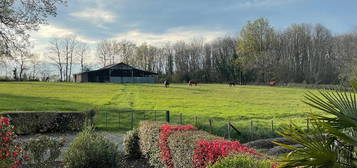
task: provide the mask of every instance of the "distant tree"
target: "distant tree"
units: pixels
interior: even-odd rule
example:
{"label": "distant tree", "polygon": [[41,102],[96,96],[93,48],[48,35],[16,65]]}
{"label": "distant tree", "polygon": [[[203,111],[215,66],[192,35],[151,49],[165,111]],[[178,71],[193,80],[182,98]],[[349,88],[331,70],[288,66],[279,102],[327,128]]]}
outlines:
{"label": "distant tree", "polygon": [[81,72],[85,72],[85,61],[86,59],[84,58],[88,58],[89,49],[88,45],[84,43],[80,43],[78,46],[77,54],[79,59],[81,68]]}
{"label": "distant tree", "polygon": [[64,81],[68,82],[71,81],[72,71],[73,64],[75,60],[76,53],[78,49],[78,42],[74,36],[71,36],[60,39],[56,38],[51,40],[49,50],[50,52],[49,57],[55,64],[59,71],[60,81]]}
{"label": "distant tree", "polygon": [[7,56],[13,56],[14,51],[22,50],[26,45],[28,41],[29,36],[28,31],[37,30],[41,24],[45,24],[48,16],[56,16],[57,12],[57,5],[65,3],[65,0],[0,0],[0,25],[1,23],[0,32],[0,57]]}

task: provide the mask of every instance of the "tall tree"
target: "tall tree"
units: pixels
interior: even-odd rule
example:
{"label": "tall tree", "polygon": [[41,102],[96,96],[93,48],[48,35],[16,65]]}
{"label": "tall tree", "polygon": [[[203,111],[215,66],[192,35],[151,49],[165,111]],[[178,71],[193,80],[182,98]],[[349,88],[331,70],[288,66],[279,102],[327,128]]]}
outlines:
{"label": "tall tree", "polygon": [[0,57],[5,56],[13,56],[14,51],[22,50],[26,45],[28,41],[29,36],[28,32],[32,30],[36,30],[40,27],[38,26],[45,23],[48,16],[56,16],[57,12],[57,4],[63,4],[66,0],[0,0],[0,25],[1,23],[0,32]]}

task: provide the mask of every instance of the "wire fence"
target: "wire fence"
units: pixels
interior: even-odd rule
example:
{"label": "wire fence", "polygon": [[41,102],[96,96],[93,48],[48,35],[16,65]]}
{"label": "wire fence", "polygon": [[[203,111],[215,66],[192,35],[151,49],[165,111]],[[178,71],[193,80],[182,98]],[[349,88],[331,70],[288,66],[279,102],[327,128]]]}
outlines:
{"label": "wire fence", "polygon": [[[243,142],[266,138],[271,138],[279,136],[277,133],[282,126],[291,126],[291,121],[287,122],[280,119],[262,120],[246,119],[236,120],[232,120],[224,118],[212,118],[200,116],[188,116],[181,113],[171,114],[169,110],[130,110],[132,109],[124,110],[102,110],[97,113],[96,118],[96,124],[97,128],[108,131],[126,131],[137,127],[139,122],[142,120],[163,121],[174,124],[186,125],[187,124],[193,125],[200,129],[204,130],[213,134],[224,137],[228,139],[238,139]],[[307,118],[305,121],[300,121],[299,126],[302,126],[309,131],[310,123]]]}
{"label": "wire fence", "polygon": [[114,109],[110,109],[112,110],[99,110],[95,116],[96,120],[96,127],[103,130],[112,131],[123,131],[130,130],[137,127],[139,122],[142,120],[163,121],[170,122],[170,112],[167,110],[137,110],[127,109],[129,110],[123,109],[118,110]]}

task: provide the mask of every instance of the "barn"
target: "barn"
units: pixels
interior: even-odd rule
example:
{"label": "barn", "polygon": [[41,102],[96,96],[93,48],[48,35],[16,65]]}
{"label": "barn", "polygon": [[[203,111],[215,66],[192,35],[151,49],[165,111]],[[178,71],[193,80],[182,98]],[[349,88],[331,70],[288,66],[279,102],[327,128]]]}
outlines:
{"label": "barn", "polygon": [[106,66],[97,70],[85,72],[74,74],[74,81],[77,82],[100,82],[121,83],[154,83],[156,79],[157,73],[141,70],[133,67],[124,63],[117,63],[119,64],[114,64]]}

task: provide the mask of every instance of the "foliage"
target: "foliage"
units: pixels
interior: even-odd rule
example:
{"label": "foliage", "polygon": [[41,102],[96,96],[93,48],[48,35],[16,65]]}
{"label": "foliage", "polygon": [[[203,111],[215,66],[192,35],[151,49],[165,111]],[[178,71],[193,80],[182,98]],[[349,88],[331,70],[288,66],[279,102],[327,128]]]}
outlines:
{"label": "foliage", "polygon": [[29,155],[31,159],[27,164],[31,165],[31,167],[36,168],[52,168],[55,164],[56,158],[57,160],[61,153],[61,149],[64,145],[65,140],[63,139],[56,139],[45,136],[41,136],[35,139],[31,139],[25,144],[24,151]]}
{"label": "foliage", "polygon": [[65,2],[65,0],[36,0],[30,1],[12,0],[9,1],[1,1],[1,9],[0,14],[1,18],[0,23],[2,25],[1,29],[0,46],[0,57],[4,55],[8,56],[13,54],[13,50],[14,51],[18,50],[23,47],[24,42],[27,42],[28,38],[29,38],[28,31],[38,30],[39,25],[46,23],[47,16],[56,16],[57,12],[57,5]]}
{"label": "foliage", "polygon": [[193,164],[194,164],[196,168],[205,168],[208,164],[212,164],[216,162],[219,158],[225,157],[232,153],[239,152],[249,153],[255,155],[259,155],[254,149],[246,147],[242,144],[239,143],[239,141],[231,141],[217,140],[211,141],[201,140],[197,142],[197,143],[193,158]]}
{"label": "foliage", "polygon": [[78,137],[71,143],[69,148],[64,154],[64,158],[65,166],[71,168],[86,168],[107,167],[109,168],[118,166],[119,162],[118,161],[119,153],[118,146],[109,140],[105,137],[99,135],[90,129],[87,129],[82,132],[80,132]]}
{"label": "foliage", "polygon": [[139,142],[138,129],[134,129],[134,130],[129,131],[125,134],[123,144],[124,148],[124,152],[125,156],[129,157],[130,158],[135,159],[140,158],[141,155]]}
{"label": "foliage", "polygon": [[220,158],[218,161],[213,164],[209,165],[208,168],[270,168],[275,167],[274,164],[271,163],[271,161],[259,158],[253,155],[244,153],[237,153],[228,156],[224,158]]}
{"label": "foliage", "polygon": [[285,137],[302,145],[303,145],[303,148],[298,148],[288,145],[276,143],[292,151],[286,159],[281,161],[281,167],[307,166],[326,167],[334,168],[335,167],[356,167],[357,155],[356,151],[357,143],[357,105],[356,92],[357,85],[353,84],[354,92],[328,91],[320,91],[320,97],[309,92],[306,96],[307,100],[306,103],[329,115],[312,114],[313,126],[312,131],[307,134],[303,132],[303,130],[296,126],[290,127],[279,133]]}
{"label": "foliage", "polygon": [[168,139],[170,151],[172,158],[172,162],[174,163],[175,167],[179,167],[192,168],[194,167],[193,161],[194,155],[197,145],[197,141],[202,140],[212,141],[213,140],[223,140],[223,138],[221,137],[215,136],[204,131],[199,130],[195,130],[193,131],[176,131],[172,132]]}
{"label": "foliage", "polygon": [[23,150],[20,146],[15,140],[17,137],[13,131],[14,127],[10,124],[10,119],[6,117],[1,117],[0,120],[0,167],[4,167],[6,168],[8,167],[15,168],[21,165],[25,161],[28,159],[28,156],[23,154]]}
{"label": "foliage", "polygon": [[18,134],[33,134],[37,133],[56,132],[79,131],[84,127],[85,117],[84,113],[76,112],[8,112],[0,114],[0,115],[9,117],[12,119],[12,123],[15,127],[15,132]]}
{"label": "foliage", "polygon": [[150,165],[154,167],[164,167],[164,165],[160,156],[162,154],[161,153],[159,146],[160,126],[165,123],[160,122],[142,121],[141,121],[138,128],[139,132],[138,133],[140,141],[140,148],[143,155],[143,156],[147,158]]}
{"label": "foliage", "polygon": [[168,168],[172,168],[174,167],[174,163],[173,163],[169,145],[168,138],[173,131],[185,131],[194,130],[198,129],[190,125],[182,126],[172,126],[167,124],[163,124],[160,129],[161,131],[159,143],[160,148],[161,152],[161,157],[163,161]]}

